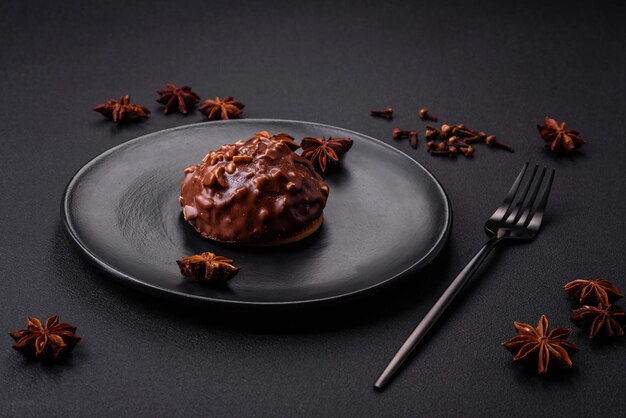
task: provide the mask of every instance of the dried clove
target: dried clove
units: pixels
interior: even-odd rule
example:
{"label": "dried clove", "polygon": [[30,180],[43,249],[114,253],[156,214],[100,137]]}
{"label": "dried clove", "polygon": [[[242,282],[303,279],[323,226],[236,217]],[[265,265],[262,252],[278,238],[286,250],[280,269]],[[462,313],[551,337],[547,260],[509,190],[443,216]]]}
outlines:
{"label": "dried clove", "polygon": [[435,139],[441,136],[441,133],[439,129],[428,125],[426,127],[425,137],[428,139]]}
{"label": "dried clove", "polygon": [[438,117],[432,114],[428,109],[424,108],[421,108],[418,113],[419,117],[423,120],[427,120],[436,122],[438,121]]}
{"label": "dried clove", "polygon": [[393,110],[390,106],[385,109],[375,109],[370,111],[371,115],[373,116],[385,118],[389,120],[393,119]]}
{"label": "dried clove", "polygon": [[416,131],[410,131],[409,134],[409,142],[411,146],[413,149],[417,149],[417,147],[418,135]]}
{"label": "dried clove", "polygon": [[392,135],[393,139],[400,139],[409,137],[410,133],[414,131],[404,130],[402,130],[398,128],[394,128],[392,132]]}
{"label": "dried clove", "polygon": [[486,137],[485,142],[488,146],[492,147],[506,150],[510,152],[514,152],[513,148],[509,145],[500,141],[497,140],[495,136],[491,135]]}

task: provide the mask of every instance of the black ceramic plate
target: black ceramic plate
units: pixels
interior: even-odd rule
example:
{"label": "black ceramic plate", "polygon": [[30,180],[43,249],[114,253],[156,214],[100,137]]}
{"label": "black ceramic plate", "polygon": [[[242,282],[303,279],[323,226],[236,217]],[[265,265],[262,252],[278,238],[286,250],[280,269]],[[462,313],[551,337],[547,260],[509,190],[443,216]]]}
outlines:
{"label": "black ceramic plate", "polygon": [[[451,219],[449,202],[441,186],[427,170],[405,154],[382,142],[356,132],[320,124],[292,121],[248,120],[203,123],[162,131],[135,139],[107,151],[86,164],[70,181],[63,199],[63,219],[70,236],[91,260],[118,279],[156,294],[211,303],[258,305],[297,305],[323,302],[364,294],[421,268],[437,254],[447,238]],[[204,239],[182,219],[178,198],[184,168],[199,162],[208,151],[264,130],[272,133],[287,132],[298,139],[307,136],[352,137],[354,145],[337,170],[326,176],[330,194],[324,213],[324,224],[315,234],[298,243],[282,247],[265,249],[245,248],[217,243]],[[238,275],[224,287],[203,285],[181,277],[175,259],[205,251],[210,251],[232,258],[241,269]]]}

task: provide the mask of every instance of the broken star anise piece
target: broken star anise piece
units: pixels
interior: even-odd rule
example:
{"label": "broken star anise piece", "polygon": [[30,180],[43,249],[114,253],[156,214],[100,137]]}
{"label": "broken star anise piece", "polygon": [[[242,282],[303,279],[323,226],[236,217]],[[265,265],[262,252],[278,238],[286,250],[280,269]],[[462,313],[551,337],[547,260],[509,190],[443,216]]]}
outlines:
{"label": "broken star anise piece", "polygon": [[536,328],[529,324],[514,322],[518,335],[508,341],[501,343],[504,347],[514,354],[514,360],[537,364],[538,374],[543,375],[547,373],[551,358],[560,363],[563,368],[567,368],[573,365],[570,356],[579,351],[577,347],[567,340],[567,339],[572,330],[567,328],[555,328],[548,333],[548,320],[546,316],[542,315],[538,323]]}
{"label": "broken star anise piece", "polygon": [[580,136],[578,131],[567,129],[565,122],[558,124],[556,120],[546,116],[544,125],[537,124],[539,134],[546,143],[546,147],[550,148],[551,151],[555,152],[570,153],[581,146],[586,143]]}
{"label": "broken star anise piece", "polygon": [[580,279],[576,279],[564,285],[563,289],[572,297],[578,299],[579,303],[593,303],[591,304],[600,303],[608,305],[613,301],[619,299],[624,296],[617,287],[616,287],[609,281],[605,279],[590,280]]}
{"label": "broken star anise piece", "polygon": [[323,136],[320,138],[306,137],[301,140],[302,156],[312,162],[315,167],[319,169],[322,173],[326,172],[330,164],[338,164],[340,156],[347,152],[352,147],[352,140],[349,138],[334,138],[330,137],[326,141]]}
{"label": "broken star anise piece", "polygon": [[82,339],[75,334],[76,327],[70,325],[65,323],[60,323],[59,316],[49,317],[44,326],[38,318],[28,316],[27,321],[27,329],[11,332],[10,335],[17,343],[12,347],[26,357],[40,359],[50,359],[55,360],[59,358],[63,355],[73,350],[74,346]]}
{"label": "broken star anise piece", "polygon": [[290,135],[286,133],[281,133],[271,136],[269,132],[265,131],[255,133],[255,137],[269,139],[282,142],[286,145],[293,151],[297,150],[301,146],[296,143],[294,138]]}
{"label": "broken star anise piece", "polygon": [[223,256],[218,256],[210,252],[205,252],[198,255],[186,256],[176,261],[183,276],[192,278],[197,281],[202,282],[224,282],[230,279],[236,275],[241,268],[232,265],[233,260]]}
{"label": "broken star anise piece", "polygon": [[188,113],[189,109],[193,108],[200,100],[200,97],[187,86],[179,87],[174,84],[167,84],[166,87],[157,90],[157,94],[160,96],[157,102],[165,105],[164,112],[167,114],[174,110],[177,110],[184,114]]}
{"label": "broken star anise piece", "polygon": [[294,138],[291,136],[285,133],[281,133],[274,135],[270,138],[281,142],[288,146],[292,151],[294,151],[300,148],[300,145],[296,143]]}
{"label": "broken star anise piece", "polygon": [[93,110],[100,113],[107,118],[117,123],[128,121],[132,121],[149,118],[150,111],[146,107],[139,105],[130,103],[130,95],[123,95],[118,102],[113,99],[109,99],[103,104],[96,105]]}
{"label": "broken star anise piece", "polygon": [[245,105],[230,96],[226,96],[223,100],[216,96],[214,99],[208,99],[203,102],[199,108],[199,110],[207,116],[209,120],[220,120],[218,119],[226,120],[239,117]]}
{"label": "broken star anise piece", "polygon": [[577,309],[573,310],[571,320],[578,326],[582,328],[589,329],[589,338],[595,338],[599,336],[624,336],[624,330],[618,321],[624,321],[626,315],[622,309],[618,308],[612,308],[611,305],[604,305],[600,302],[597,307],[588,305],[583,306]]}

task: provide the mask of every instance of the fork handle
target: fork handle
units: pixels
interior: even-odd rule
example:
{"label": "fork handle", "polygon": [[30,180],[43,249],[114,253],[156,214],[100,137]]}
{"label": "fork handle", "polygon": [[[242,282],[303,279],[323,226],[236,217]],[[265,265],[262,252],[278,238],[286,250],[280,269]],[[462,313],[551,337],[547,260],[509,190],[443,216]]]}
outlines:
{"label": "fork handle", "polygon": [[388,382],[435,323],[451,303],[473,276],[487,256],[491,251],[503,238],[493,237],[482,246],[481,248],[461,271],[436,302],[401,347],[373,386],[377,389],[382,389]]}

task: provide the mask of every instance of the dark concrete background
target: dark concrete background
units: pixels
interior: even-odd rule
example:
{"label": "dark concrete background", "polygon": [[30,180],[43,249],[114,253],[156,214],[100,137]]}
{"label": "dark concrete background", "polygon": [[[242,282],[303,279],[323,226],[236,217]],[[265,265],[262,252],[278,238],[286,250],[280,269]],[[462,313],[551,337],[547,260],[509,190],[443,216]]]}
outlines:
{"label": "dark concrete background", "polygon": [[[626,360],[623,341],[601,344],[590,342],[576,329],[571,338],[581,348],[570,371],[539,377],[516,364],[499,343],[513,336],[513,320],[535,323],[544,312],[554,325],[568,326],[572,304],[560,287],[570,279],[606,277],[626,291],[624,251],[624,162],[626,155],[621,123],[626,110],[626,33],[621,6],[600,2],[472,2],[408,2],[404,1],[279,3],[255,2],[49,2],[0,2],[0,296],[0,333],[22,328],[27,314],[43,317],[58,313],[62,320],[77,325],[83,340],[65,363],[49,366],[23,360],[6,334],[0,347],[0,416],[72,415],[257,416],[330,415],[424,415],[595,416],[623,413]],[[61,195],[72,174],[91,158],[124,141],[169,127],[202,121],[202,114],[162,116],[153,91],[168,82],[191,85],[202,97],[232,95],[246,103],[244,117],[307,120],[345,127],[388,141],[392,127],[425,128],[415,115],[418,108],[426,105],[448,122],[461,122],[497,135],[515,146],[515,154],[480,148],[473,160],[430,158],[422,140],[417,151],[404,142],[395,144],[434,173],[448,191],[455,214],[449,245],[427,270],[392,289],[359,303],[320,312],[266,316],[172,306],[118,284],[83,260],[63,234],[59,211]],[[534,243],[504,247],[493,256],[475,281],[385,393],[374,392],[371,385],[396,349],[485,238],[482,226],[526,160],[552,166],[558,170],[544,230]],[[547,114],[566,121],[589,141],[579,154],[555,157],[544,149],[534,126]],[[127,93],[154,112],[146,123],[117,127],[90,110],[94,104]],[[393,105],[398,117],[392,122],[369,117],[369,108]]]}

